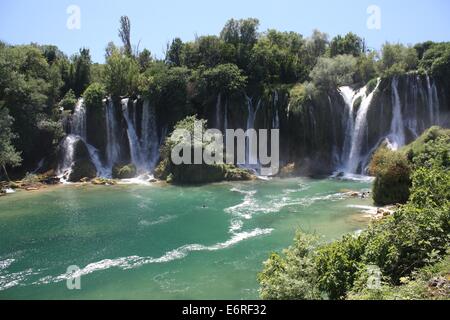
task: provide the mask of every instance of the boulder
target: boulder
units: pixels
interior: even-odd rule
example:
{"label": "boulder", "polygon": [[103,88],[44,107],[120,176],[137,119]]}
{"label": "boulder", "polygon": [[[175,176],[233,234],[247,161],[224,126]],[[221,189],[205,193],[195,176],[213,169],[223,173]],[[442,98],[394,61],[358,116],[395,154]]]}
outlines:
{"label": "boulder", "polygon": [[84,178],[91,179],[95,178],[97,173],[95,165],[89,160],[79,160],[74,163],[72,167],[72,170],[68,178],[69,182],[78,182],[82,180]]}

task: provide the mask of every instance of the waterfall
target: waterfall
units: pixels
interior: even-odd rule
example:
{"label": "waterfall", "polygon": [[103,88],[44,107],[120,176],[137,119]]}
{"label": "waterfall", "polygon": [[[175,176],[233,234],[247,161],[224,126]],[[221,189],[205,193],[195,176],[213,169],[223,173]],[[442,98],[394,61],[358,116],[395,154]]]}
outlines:
{"label": "waterfall", "polygon": [[405,145],[405,139],[404,126],[402,114],[400,97],[398,91],[398,78],[394,77],[391,82],[392,96],[392,116],[390,132],[388,136],[389,143],[394,150],[396,150],[401,147]]}
{"label": "waterfall", "polygon": [[145,161],[144,165],[144,169],[150,171],[155,167],[159,157],[159,147],[157,129],[156,123],[155,112],[154,107],[150,104],[149,100],[145,100],[143,106],[141,140],[141,149],[143,153],[142,157]]}
{"label": "waterfall", "polygon": [[272,128],[275,129],[279,129],[280,127],[279,113],[278,104],[279,98],[278,91],[275,90],[274,93],[273,99],[273,103],[274,113],[272,121]]}
{"label": "waterfall", "polygon": [[221,93],[219,93],[217,99],[215,109],[215,114],[216,118],[215,121],[215,125],[217,129],[220,129],[220,115],[221,97]]}
{"label": "waterfall", "polygon": [[87,142],[87,129],[86,112],[83,99],[81,97],[77,102],[72,116],[69,134],[63,139],[60,145],[63,155],[62,161],[58,164],[57,173],[63,182],[66,182],[67,177],[70,175],[74,161],[75,161],[74,157],[75,145],[80,141],[85,144],[89,153],[90,159],[96,168],[97,174],[103,177],[109,173],[104,167],[100,159],[99,151]]}
{"label": "waterfall", "polygon": [[[352,101],[350,112],[350,117],[353,117],[353,104],[359,96],[362,100],[355,119],[353,128],[351,134],[350,152],[346,163],[345,172],[350,173],[357,173],[358,169],[362,163],[361,152],[361,148],[363,143],[364,135],[366,131],[367,125],[367,114],[374,94],[380,83],[379,78],[376,87],[368,96],[367,93],[367,87],[362,88]],[[365,170],[361,167],[361,171]]]}
{"label": "waterfall", "polygon": [[226,134],[226,130],[228,129],[228,101],[227,99],[224,107],[224,122],[223,127],[224,125],[223,131],[224,129],[224,134]]}
{"label": "waterfall", "polygon": [[[252,129],[254,129],[256,116],[261,104],[261,99],[259,99],[255,109],[253,105],[253,100],[247,96],[246,96],[248,112],[247,125],[247,130]],[[250,133],[250,135],[247,135],[246,144],[246,151],[247,155],[246,159],[247,165],[253,166],[258,164],[258,162],[257,155],[253,153],[250,147],[254,144],[253,137]]]}
{"label": "waterfall", "polygon": [[74,114],[73,112],[70,131],[71,135],[72,134],[80,136],[85,142],[87,137],[86,120],[86,111],[84,105],[84,101],[81,97],[77,102],[74,109]]}
{"label": "waterfall", "polygon": [[130,150],[131,159],[132,163],[136,165],[137,168],[142,168],[144,164],[144,159],[142,158],[142,154],[141,147],[139,141],[134,124],[134,123],[130,117],[128,105],[129,100],[130,99],[126,98],[121,100],[122,110],[123,115],[125,120],[127,124],[127,134]]}
{"label": "waterfall", "polygon": [[119,161],[120,151],[120,146],[118,142],[117,132],[118,125],[115,113],[114,106],[112,99],[108,99],[105,107],[106,121],[107,144],[106,147],[108,165],[111,170],[113,166]]}
{"label": "waterfall", "polygon": [[[148,100],[145,100],[143,105],[142,112],[140,139],[137,133],[136,115],[133,120],[131,119],[128,105],[129,99],[123,99],[121,102],[123,115],[127,125],[127,133],[130,150],[131,160],[133,163],[141,173],[146,173],[152,170],[155,166],[159,156],[158,151],[159,146],[158,139],[154,108],[150,104]],[[134,110],[136,114],[136,108]]]}
{"label": "waterfall", "polygon": [[67,180],[65,179],[70,175],[72,166],[74,161],[74,151],[76,142],[80,140],[80,137],[72,134],[69,134],[61,141],[60,146],[63,156],[61,160],[58,165],[56,172],[63,182]]}

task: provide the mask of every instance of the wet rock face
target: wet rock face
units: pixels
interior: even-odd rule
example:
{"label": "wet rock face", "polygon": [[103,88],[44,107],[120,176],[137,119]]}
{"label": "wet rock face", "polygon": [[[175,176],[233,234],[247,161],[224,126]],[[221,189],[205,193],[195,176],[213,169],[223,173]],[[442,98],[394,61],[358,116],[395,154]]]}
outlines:
{"label": "wet rock face", "polygon": [[78,182],[84,178],[91,179],[95,178],[97,173],[95,165],[90,160],[84,159],[85,160],[81,160],[75,161],[75,162],[72,167],[72,171],[69,176],[68,180],[71,182]]}

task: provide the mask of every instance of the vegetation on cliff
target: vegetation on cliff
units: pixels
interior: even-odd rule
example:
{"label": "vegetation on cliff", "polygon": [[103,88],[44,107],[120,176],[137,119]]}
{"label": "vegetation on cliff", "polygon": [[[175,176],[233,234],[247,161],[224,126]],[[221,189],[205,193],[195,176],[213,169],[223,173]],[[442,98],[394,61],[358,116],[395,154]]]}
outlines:
{"label": "vegetation on cliff", "polygon": [[[450,60],[450,44],[428,42],[409,47],[399,44],[385,44],[380,52],[370,51],[361,37],[351,33],[329,39],[328,35],[316,30],[308,38],[296,32],[282,32],[271,29],[264,32],[259,32],[259,21],[255,19],[229,20],[218,36],[200,36],[188,43],[175,38],[168,47],[166,57],[159,60],[153,57],[149,50],[135,51],[130,35],[132,24],[128,18],[122,16],[119,33],[123,45],[119,46],[111,42],[106,46],[104,64],[92,63],[88,49],[82,47],[78,53],[68,57],[55,46],[34,44],[16,46],[0,43],[0,102],[14,121],[2,122],[2,131],[9,127],[16,139],[9,139],[11,147],[16,151],[14,161],[4,162],[5,168],[18,176],[35,169],[41,159],[54,153],[64,133],[62,120],[73,111],[74,102],[83,95],[89,110],[100,109],[102,98],[109,94],[116,101],[123,96],[138,97],[150,97],[155,107],[157,119],[171,130],[179,120],[196,114],[203,119],[212,118],[219,95],[224,103],[228,105],[230,114],[246,114],[246,97],[262,97],[277,90],[283,93],[286,102],[279,111],[282,121],[288,118],[295,124],[315,106],[327,103],[327,97],[336,85],[344,85],[372,83],[378,76],[387,77],[412,71],[426,72],[435,76],[448,88],[448,79]],[[96,141],[93,145],[101,150],[105,137],[95,138],[93,134],[88,132],[88,136]],[[261,109],[264,114],[274,113],[270,103],[263,103]],[[1,150],[3,160],[13,153]],[[318,146],[326,146],[322,139],[318,139]],[[309,137],[297,136],[298,140]],[[297,127],[288,130],[296,131]]]}

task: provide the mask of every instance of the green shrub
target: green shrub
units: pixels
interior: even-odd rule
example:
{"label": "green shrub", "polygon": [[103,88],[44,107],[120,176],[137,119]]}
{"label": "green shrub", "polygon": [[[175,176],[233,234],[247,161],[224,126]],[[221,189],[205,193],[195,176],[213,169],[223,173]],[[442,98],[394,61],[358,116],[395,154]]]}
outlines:
{"label": "green shrub", "polygon": [[132,164],[128,164],[126,165],[114,165],[112,171],[112,177],[115,179],[130,179],[135,177],[137,173],[136,165]]}
{"label": "green shrub", "polygon": [[103,99],[104,99],[106,95],[106,91],[103,85],[98,83],[92,83],[85,91],[83,95],[84,101],[85,104],[87,108],[102,108],[103,104]]}
{"label": "green shrub", "polygon": [[406,157],[403,153],[390,150],[383,146],[375,153],[369,167],[369,173],[375,177],[373,188],[373,196],[374,202],[378,205],[384,205],[400,203],[406,203],[409,197],[409,189],[411,184],[410,177],[411,167]]}

